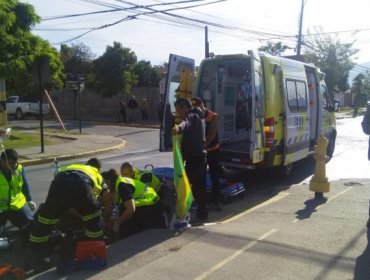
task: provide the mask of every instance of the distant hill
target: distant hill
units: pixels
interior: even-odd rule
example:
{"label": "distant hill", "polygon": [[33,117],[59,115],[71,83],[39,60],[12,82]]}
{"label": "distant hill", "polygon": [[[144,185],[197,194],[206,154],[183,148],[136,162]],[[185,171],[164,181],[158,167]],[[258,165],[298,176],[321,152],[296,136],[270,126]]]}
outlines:
{"label": "distant hill", "polygon": [[[349,72],[348,81],[350,85],[351,86],[352,86],[352,82],[355,77],[359,74],[362,73],[366,73],[366,71],[369,71],[370,73],[370,62],[365,62],[367,63],[361,63],[354,67],[354,70],[352,70]],[[365,69],[367,68],[368,70]]]}

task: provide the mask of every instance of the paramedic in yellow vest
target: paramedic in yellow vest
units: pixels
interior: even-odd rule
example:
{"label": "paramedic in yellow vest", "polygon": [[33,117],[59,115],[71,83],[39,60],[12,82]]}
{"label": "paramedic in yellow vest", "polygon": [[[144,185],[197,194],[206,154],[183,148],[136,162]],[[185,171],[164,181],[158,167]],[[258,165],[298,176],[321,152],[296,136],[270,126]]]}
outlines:
{"label": "paramedic in yellow vest", "polygon": [[3,236],[5,229],[5,225],[8,220],[15,226],[19,228],[21,232],[25,229],[27,225],[31,223],[33,219],[29,209],[35,211],[36,205],[32,200],[29,186],[25,174],[24,168],[18,162],[19,154],[13,149],[7,149],[1,153],[0,160],[0,237]]}
{"label": "paramedic in yellow vest", "polygon": [[[121,175],[122,177],[126,177],[137,180],[142,181],[142,178],[143,174],[147,173],[149,171],[144,171],[142,172],[138,169],[133,166],[132,163],[128,162],[124,162],[121,166]],[[149,184],[148,186],[152,188],[158,193],[160,190],[161,185],[160,181],[155,175],[151,173],[151,178],[152,176],[151,182],[147,183]]]}
{"label": "paramedic in yellow vest", "polygon": [[112,221],[112,227],[114,232],[120,236],[121,239],[131,235],[146,229],[158,227],[167,227],[167,217],[165,214],[163,205],[154,189],[147,187],[143,182],[126,177],[119,176],[118,172],[114,169],[110,169],[110,170],[103,172],[102,175],[108,186],[113,198],[115,204],[118,208],[118,217]]}
{"label": "paramedic in yellow vest", "polygon": [[102,201],[104,205],[104,221],[109,223],[112,210],[112,200],[108,188],[99,172],[101,164],[99,160],[95,158],[90,160],[85,164],[72,164],[61,168],[59,172],[51,183],[45,203],[40,207],[38,215],[36,215],[33,228],[30,235],[30,240],[31,248],[38,252],[43,253],[43,249],[50,250],[49,236],[56,224],[62,216],[72,209],[78,213],[82,218],[85,230],[84,234],[86,239],[99,239],[103,237],[103,225],[101,217],[101,207],[98,200]]}
{"label": "paramedic in yellow vest", "polygon": [[222,170],[219,163],[219,151],[220,147],[218,135],[218,114],[210,110],[205,107],[205,100],[197,97],[193,97],[192,100],[192,105],[199,108],[203,113],[205,118],[206,126],[206,141],[207,157],[207,161],[208,169],[212,185],[212,192],[211,201],[214,205],[216,211],[222,210],[220,203],[220,185],[219,183]]}

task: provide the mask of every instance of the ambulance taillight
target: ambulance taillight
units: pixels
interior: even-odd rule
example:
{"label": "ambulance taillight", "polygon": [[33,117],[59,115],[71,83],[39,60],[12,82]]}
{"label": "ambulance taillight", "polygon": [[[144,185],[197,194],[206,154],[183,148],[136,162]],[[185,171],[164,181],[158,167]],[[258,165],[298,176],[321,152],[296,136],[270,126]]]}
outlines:
{"label": "ambulance taillight", "polygon": [[264,123],[264,129],[265,141],[264,146],[269,148],[273,147],[274,143],[275,129],[274,130],[275,121],[273,117],[271,118],[265,118]]}

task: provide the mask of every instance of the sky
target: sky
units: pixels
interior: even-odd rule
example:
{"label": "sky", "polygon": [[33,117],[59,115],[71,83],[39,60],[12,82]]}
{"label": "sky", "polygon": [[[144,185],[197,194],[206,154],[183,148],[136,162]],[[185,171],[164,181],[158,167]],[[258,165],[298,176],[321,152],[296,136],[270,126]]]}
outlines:
{"label": "sky", "polygon": [[[35,26],[33,32],[47,40],[59,50],[61,41],[67,44],[82,43],[88,46],[97,57],[103,54],[107,46],[116,41],[135,52],[139,60],[145,60],[150,61],[152,65],[158,65],[168,61],[169,53],[194,58],[197,66],[205,56],[205,33],[204,26],[208,26],[209,51],[215,54],[240,54],[259,47],[269,42],[275,43],[281,41],[293,49],[285,54],[293,54],[297,43],[298,26],[302,0],[217,0],[200,0],[179,4],[170,4],[181,0],[136,0],[131,2],[119,0],[23,0],[35,7],[36,13],[43,19],[40,24]],[[303,18],[302,34],[323,32],[335,35],[343,42],[351,42],[355,40],[355,47],[360,50],[355,61],[359,64],[370,61],[370,27],[369,12],[370,2],[363,0],[305,0]],[[198,5],[213,2],[218,2],[204,6],[173,10],[167,12],[175,15],[191,19],[191,21],[161,13],[141,14],[150,10],[143,9],[120,11],[68,18],[47,20],[51,17],[107,10],[111,10],[112,6],[126,8],[136,5],[158,5],[149,7],[156,10],[165,10]],[[114,25],[91,32],[75,40],[69,41],[92,28],[111,24],[122,19],[129,19]],[[134,18],[132,16],[138,13],[142,13]],[[320,25],[322,30],[316,30]]]}

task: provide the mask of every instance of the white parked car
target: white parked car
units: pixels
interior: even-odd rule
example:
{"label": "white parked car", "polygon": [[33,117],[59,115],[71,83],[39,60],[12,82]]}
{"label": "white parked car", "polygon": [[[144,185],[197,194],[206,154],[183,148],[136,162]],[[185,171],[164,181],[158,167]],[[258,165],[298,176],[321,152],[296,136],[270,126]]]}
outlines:
{"label": "white parked car", "polygon": [[[7,114],[10,115],[14,115],[16,119],[22,119],[27,115],[39,116],[40,114],[39,103],[38,101],[33,101],[27,98],[28,97],[18,96],[9,96],[6,100],[6,106]],[[44,115],[46,115],[50,114],[50,111],[49,104],[42,104],[42,110]]]}

